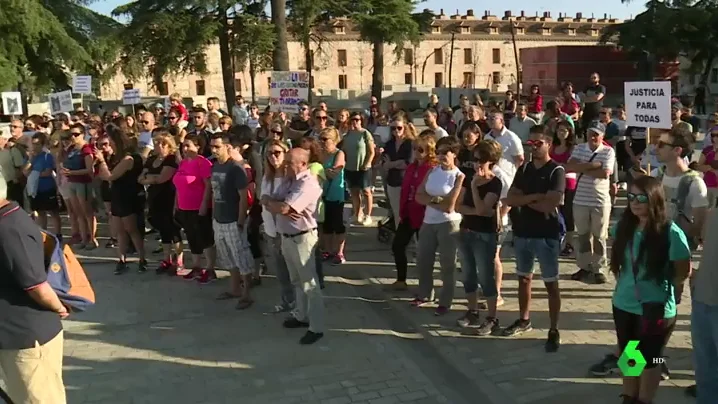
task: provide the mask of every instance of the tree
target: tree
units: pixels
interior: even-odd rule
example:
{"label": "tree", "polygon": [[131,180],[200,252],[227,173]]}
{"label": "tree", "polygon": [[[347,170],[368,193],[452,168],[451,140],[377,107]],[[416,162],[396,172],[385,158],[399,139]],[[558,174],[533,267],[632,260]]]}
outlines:
{"label": "tree", "polygon": [[91,11],[84,6],[90,1],[72,0],[59,0],[51,2],[36,0],[0,0],[0,82],[0,89],[18,89],[28,96],[32,96],[33,90],[39,93],[69,88],[69,81],[72,74],[91,74],[98,80],[103,78],[101,74],[104,69],[104,63],[114,57],[114,48],[108,39],[113,30],[119,27],[119,23],[110,18]]}
{"label": "tree", "polygon": [[289,71],[289,55],[287,41],[286,4],[286,0],[271,0],[271,21],[274,27],[276,38],[275,46],[272,57],[273,59],[273,69],[276,71]]}
{"label": "tree", "polygon": [[384,57],[384,44],[395,45],[395,53],[399,58],[407,42],[419,42],[425,23],[434,16],[427,11],[419,14],[412,14],[417,2],[413,0],[358,0],[350,2],[351,16],[358,25],[361,38],[373,45],[373,67],[371,95],[381,102],[381,95],[383,87]]}
{"label": "tree", "polygon": [[275,48],[276,37],[273,25],[269,23],[264,15],[256,16],[248,13],[237,15],[233,22],[233,26],[239,30],[238,34],[234,35],[233,50],[234,56],[239,66],[243,71],[248,66],[249,70],[252,95],[252,101],[256,101],[256,74],[272,69],[273,63],[272,53]]}
{"label": "tree", "polygon": [[220,54],[220,61],[225,97],[228,106],[233,106],[235,95],[231,48],[232,35],[242,35],[233,31],[232,17],[245,12],[253,12],[265,2],[258,0],[248,0],[240,2],[227,0],[138,0],[116,8],[112,15],[129,17],[130,21],[123,29],[120,38],[122,42],[122,54],[116,66],[118,70],[133,81],[149,77],[154,88],[160,88],[165,77],[189,74],[205,75],[209,73],[207,64],[206,51],[210,45],[218,43]]}

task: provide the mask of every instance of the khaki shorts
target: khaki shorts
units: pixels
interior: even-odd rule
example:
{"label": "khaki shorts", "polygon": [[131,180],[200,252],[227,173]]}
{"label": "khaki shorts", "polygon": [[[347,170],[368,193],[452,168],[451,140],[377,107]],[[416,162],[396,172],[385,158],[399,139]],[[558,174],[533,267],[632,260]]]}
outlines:
{"label": "khaki shorts", "polygon": [[44,345],[37,344],[32,348],[17,350],[0,350],[0,372],[6,384],[6,391],[14,403],[41,404],[49,403],[56,404],[66,404],[65,390],[62,375],[63,345],[63,334],[61,330],[58,335]]}

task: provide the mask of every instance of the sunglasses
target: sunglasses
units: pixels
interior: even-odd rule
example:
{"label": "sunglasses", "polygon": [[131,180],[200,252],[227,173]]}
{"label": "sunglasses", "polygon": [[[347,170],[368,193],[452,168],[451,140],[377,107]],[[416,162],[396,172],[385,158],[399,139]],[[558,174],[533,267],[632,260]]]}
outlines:
{"label": "sunglasses", "polygon": [[146,125],[150,124],[150,122],[146,120],[142,120],[144,121],[141,121],[141,123]]}
{"label": "sunglasses", "polygon": [[280,131],[274,130],[270,131],[274,134],[278,135],[282,135],[283,133],[283,131],[279,130]]}
{"label": "sunglasses", "polygon": [[278,157],[284,153],[284,151],[280,150],[274,150],[270,152],[270,156],[271,155],[275,157]]}
{"label": "sunglasses", "polygon": [[637,194],[629,192],[628,194],[627,192],[627,198],[628,202],[632,202],[635,201],[642,204],[648,203],[648,196],[644,194]]}
{"label": "sunglasses", "polygon": [[71,132],[71,135],[75,137],[81,136],[84,134],[80,132]]}
{"label": "sunglasses", "polygon": [[171,120],[175,120],[179,118],[176,116],[169,116],[168,119]]}
{"label": "sunglasses", "polygon": [[402,126],[391,126],[391,130],[394,131],[400,132],[403,131],[404,127]]}
{"label": "sunglasses", "polygon": [[315,119],[324,121],[328,119],[328,117],[326,116],[316,116]]}

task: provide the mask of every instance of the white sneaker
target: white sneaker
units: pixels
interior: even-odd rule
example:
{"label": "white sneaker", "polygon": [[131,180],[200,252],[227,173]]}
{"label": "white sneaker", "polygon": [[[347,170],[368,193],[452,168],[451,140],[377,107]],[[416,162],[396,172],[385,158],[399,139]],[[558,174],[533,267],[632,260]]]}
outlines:
{"label": "white sneaker", "polygon": [[373,222],[372,218],[369,216],[365,216],[363,221],[362,222],[363,225],[366,226],[371,226]]}

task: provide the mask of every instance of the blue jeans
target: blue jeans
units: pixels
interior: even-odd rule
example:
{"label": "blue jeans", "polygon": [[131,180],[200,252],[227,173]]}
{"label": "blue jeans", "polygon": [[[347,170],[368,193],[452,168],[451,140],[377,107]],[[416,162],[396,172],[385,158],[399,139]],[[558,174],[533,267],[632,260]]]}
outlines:
{"label": "blue jeans", "polygon": [[464,283],[464,289],[467,294],[476,292],[480,283],[485,298],[494,298],[498,296],[498,292],[496,288],[496,282],[494,270],[494,260],[497,249],[497,233],[485,233],[462,229],[459,235],[458,251],[458,255],[462,270],[465,276]]}
{"label": "blue jeans", "polygon": [[559,264],[558,259],[560,251],[560,242],[556,239],[534,238],[526,238],[516,237],[514,241],[514,251],[516,259],[516,275],[526,277],[533,273],[534,265],[534,261],[538,260],[541,272],[542,278],[544,282],[557,282],[559,273]]}
{"label": "blue jeans", "polygon": [[691,327],[695,372],[695,376],[697,388],[697,404],[705,404],[714,403],[718,394],[718,306],[712,306],[693,300],[692,304]]}

